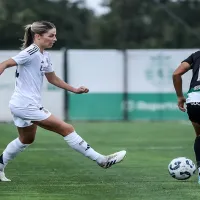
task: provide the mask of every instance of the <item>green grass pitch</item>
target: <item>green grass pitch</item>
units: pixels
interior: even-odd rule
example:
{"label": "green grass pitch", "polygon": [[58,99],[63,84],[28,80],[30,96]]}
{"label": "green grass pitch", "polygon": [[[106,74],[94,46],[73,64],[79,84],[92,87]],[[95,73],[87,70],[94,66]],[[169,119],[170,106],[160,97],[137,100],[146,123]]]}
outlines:
{"label": "green grass pitch", "polygon": [[[188,157],[194,161],[193,144],[195,136],[192,126],[188,123],[174,122],[105,122],[94,123],[86,122],[78,122],[73,124],[78,134],[82,136],[94,149],[104,154],[109,154],[123,149],[127,150],[127,155],[123,162],[106,170],[101,168],[94,162],[69,148],[63,138],[56,134],[39,128],[38,130],[35,142],[25,151],[20,154],[14,161],[10,162],[6,169],[6,174],[13,182],[0,182],[0,200],[103,200],[166,200],[199,199],[200,185],[197,184],[197,174],[186,181],[178,181],[170,177],[167,170],[168,163],[175,157],[184,156]],[[11,124],[0,124],[0,151],[2,151],[10,141],[17,137],[16,128]]]}

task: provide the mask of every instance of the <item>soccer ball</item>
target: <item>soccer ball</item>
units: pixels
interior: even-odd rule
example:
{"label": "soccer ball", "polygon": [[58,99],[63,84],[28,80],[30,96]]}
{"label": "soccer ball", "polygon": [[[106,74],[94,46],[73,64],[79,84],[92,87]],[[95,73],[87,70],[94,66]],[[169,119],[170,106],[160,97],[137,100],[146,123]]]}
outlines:
{"label": "soccer ball", "polygon": [[174,159],[169,163],[168,168],[169,174],[174,178],[178,180],[184,180],[188,179],[195,173],[196,169],[196,167],[192,160],[189,159],[185,157],[179,157]]}

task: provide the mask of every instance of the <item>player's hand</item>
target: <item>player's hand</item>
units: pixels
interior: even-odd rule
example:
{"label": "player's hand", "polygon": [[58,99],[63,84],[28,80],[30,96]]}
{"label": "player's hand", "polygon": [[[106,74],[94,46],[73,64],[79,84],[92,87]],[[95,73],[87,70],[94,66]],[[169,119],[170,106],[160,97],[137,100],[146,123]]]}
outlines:
{"label": "player's hand", "polygon": [[185,97],[178,97],[178,106],[181,111],[184,112],[186,111],[185,107],[185,103],[186,101]]}
{"label": "player's hand", "polygon": [[83,86],[82,86],[78,88],[77,88],[75,92],[77,94],[88,93],[89,91],[89,89]]}

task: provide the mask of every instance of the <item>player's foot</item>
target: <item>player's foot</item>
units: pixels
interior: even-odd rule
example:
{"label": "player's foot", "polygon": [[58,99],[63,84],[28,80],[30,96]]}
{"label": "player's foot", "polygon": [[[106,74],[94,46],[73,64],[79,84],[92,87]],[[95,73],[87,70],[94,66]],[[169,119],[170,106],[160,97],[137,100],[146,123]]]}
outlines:
{"label": "player's foot", "polygon": [[120,163],[124,158],[126,154],[126,151],[124,150],[117,152],[113,154],[106,156],[105,155],[105,159],[101,162],[97,164],[103,168],[108,168],[115,164]]}
{"label": "player's foot", "polygon": [[11,180],[6,178],[5,175],[5,173],[0,171],[0,181],[5,182],[11,181]]}

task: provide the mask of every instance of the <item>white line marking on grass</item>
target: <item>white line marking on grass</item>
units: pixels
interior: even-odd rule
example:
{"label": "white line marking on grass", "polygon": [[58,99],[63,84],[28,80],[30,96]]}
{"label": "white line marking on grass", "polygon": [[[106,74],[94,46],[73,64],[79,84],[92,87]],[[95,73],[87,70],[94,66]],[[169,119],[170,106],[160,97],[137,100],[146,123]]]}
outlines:
{"label": "white line marking on grass", "polygon": [[[166,147],[160,146],[151,146],[147,147],[132,147],[131,150],[173,150],[184,149],[184,147],[180,146],[170,146],[172,147],[168,146]],[[67,148],[30,148],[25,151],[28,151],[32,152],[47,151],[67,151]],[[0,148],[0,151],[2,151],[5,149]]]}
{"label": "white line marking on grass", "polygon": [[183,149],[183,147],[182,146],[178,146],[166,147],[156,146],[158,147],[154,146],[156,147],[153,146],[151,147],[143,148],[141,149],[154,150],[170,150]]}
{"label": "white line marking on grass", "polygon": [[[55,183],[49,184],[45,184],[47,185],[41,184],[37,184],[37,186],[46,187],[52,187],[50,186],[57,187],[61,187],[65,186],[68,187],[66,186],[71,187],[78,187],[93,186],[106,186],[104,185],[111,186],[117,186],[126,185],[130,185],[130,183],[129,182],[119,183],[108,183],[104,182],[100,183],[77,183],[79,182],[75,183],[69,183],[67,182],[63,184],[53,184]],[[36,194],[36,195],[40,193],[35,193],[31,192],[29,193],[28,194],[28,195],[35,194]],[[23,194],[25,193],[16,191],[18,195],[19,194]],[[5,192],[1,191],[1,194],[7,194],[7,192],[3,193]],[[17,194],[14,192],[9,192],[9,194]],[[53,195],[57,195],[56,193],[52,193]]]}
{"label": "white line marking on grass", "polygon": [[185,125],[192,126],[191,122],[190,121],[186,121],[182,120],[184,121],[180,121],[180,124]]}

